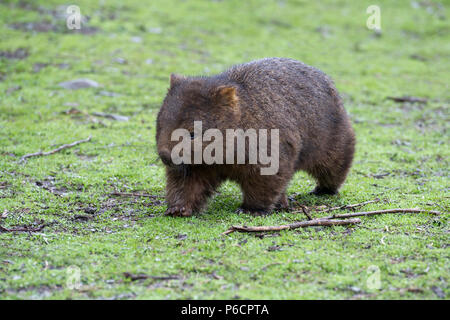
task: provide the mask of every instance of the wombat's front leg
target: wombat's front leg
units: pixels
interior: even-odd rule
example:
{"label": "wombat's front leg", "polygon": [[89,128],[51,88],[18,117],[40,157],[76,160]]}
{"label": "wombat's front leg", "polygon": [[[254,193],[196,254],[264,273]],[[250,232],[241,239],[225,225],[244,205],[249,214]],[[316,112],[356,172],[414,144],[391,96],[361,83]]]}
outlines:
{"label": "wombat's front leg", "polygon": [[174,169],[170,167],[166,169],[167,184],[166,182],[166,199],[168,206],[165,214],[172,216],[191,216],[193,212],[199,212],[204,206],[207,200],[214,192],[218,184],[218,179],[214,176],[197,175],[191,171]]}

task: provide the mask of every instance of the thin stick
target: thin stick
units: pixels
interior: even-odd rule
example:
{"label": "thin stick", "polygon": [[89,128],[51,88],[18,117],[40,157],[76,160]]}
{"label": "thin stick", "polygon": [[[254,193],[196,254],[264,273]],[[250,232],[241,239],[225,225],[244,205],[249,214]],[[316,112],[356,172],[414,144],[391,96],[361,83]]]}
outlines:
{"label": "thin stick", "polygon": [[226,231],[221,235],[226,235],[235,232],[264,232],[279,231],[289,229],[293,229],[306,227],[313,226],[325,226],[344,225],[357,224],[361,222],[361,220],[357,218],[354,219],[342,220],[313,219],[313,220],[297,222],[291,224],[275,226],[257,226],[253,227],[243,226],[232,226]]}
{"label": "thin stick", "polygon": [[318,211],[319,212],[328,212],[337,210],[348,209],[354,209],[358,207],[361,207],[368,204],[373,203],[379,202],[380,200],[379,198],[375,198],[377,199],[366,201],[361,203],[351,204],[335,207],[333,207],[326,209]]}
{"label": "thin stick", "polygon": [[306,207],[302,205],[301,208],[303,212],[307,218],[309,220],[313,220],[313,219],[309,213],[309,209]]}
{"label": "thin stick", "polygon": [[362,216],[366,216],[383,214],[396,213],[427,213],[433,215],[442,215],[443,213],[436,211],[430,210],[416,209],[412,208],[406,209],[397,208],[395,209],[391,209],[374,211],[362,212],[358,212],[342,214],[329,216],[328,217],[318,218],[326,220],[331,219],[338,219],[355,217]]}
{"label": "thin stick", "polygon": [[128,272],[124,272],[123,274],[124,276],[132,281],[147,279],[160,280],[175,280],[180,279],[180,277],[175,275],[161,276],[155,276],[143,274],[133,274]]}
{"label": "thin stick", "polygon": [[426,104],[428,100],[426,98],[414,97],[409,96],[405,96],[403,97],[387,97],[387,99],[392,100],[396,102],[402,102],[419,103],[424,103]]}
{"label": "thin stick", "polygon": [[135,197],[147,197],[157,199],[157,198],[161,198],[164,196],[156,195],[147,194],[133,193],[116,192],[112,192],[111,195],[118,196]]}
{"label": "thin stick", "polygon": [[76,141],[72,143],[68,144],[61,145],[61,146],[53,150],[46,152],[44,152],[40,151],[35,153],[27,154],[21,157],[20,162],[24,162],[27,159],[31,157],[46,156],[53,154],[65,149],[70,148],[82,143],[88,142],[90,141],[92,137],[90,135],[89,137],[83,140]]}
{"label": "thin stick", "polygon": [[37,232],[42,230],[46,225],[44,224],[36,228],[27,227],[23,227],[7,228],[0,226],[0,233],[3,232]]}
{"label": "thin stick", "polygon": [[[375,198],[377,199],[367,201],[360,203],[351,204],[334,207],[329,208],[317,211],[317,212],[321,213],[322,212],[328,212],[337,210],[348,209],[354,209],[371,203],[375,203],[380,201],[380,199],[379,198]],[[290,211],[292,212],[290,213],[304,213],[304,210],[305,206],[300,206],[301,208],[301,210]]]}

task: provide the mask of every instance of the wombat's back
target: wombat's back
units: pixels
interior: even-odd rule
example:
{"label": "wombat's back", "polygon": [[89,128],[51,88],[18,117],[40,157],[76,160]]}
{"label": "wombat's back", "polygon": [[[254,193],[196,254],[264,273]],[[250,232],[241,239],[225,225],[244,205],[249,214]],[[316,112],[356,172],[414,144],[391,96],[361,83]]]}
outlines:
{"label": "wombat's back", "polygon": [[350,166],[354,151],[355,138],[351,123],[332,80],[321,71],[296,60],[283,58],[267,58],[232,67],[225,73],[230,81],[239,84],[241,105],[243,115],[241,125],[248,128],[278,128],[280,132],[280,150],[284,149],[287,154],[292,147],[297,154],[295,168],[306,170],[314,175],[315,170],[327,172],[329,167],[336,166],[345,173]]}
{"label": "wombat's back", "polygon": [[303,117],[313,113],[315,118],[320,114],[332,112],[334,108],[342,110],[342,105],[332,80],[320,70],[293,59],[281,58],[267,58],[235,66],[228,70],[226,74],[230,80],[239,84],[247,97],[251,97],[245,107],[255,109],[254,111],[263,110],[271,116],[281,115],[281,120],[286,120],[286,116],[293,113]]}

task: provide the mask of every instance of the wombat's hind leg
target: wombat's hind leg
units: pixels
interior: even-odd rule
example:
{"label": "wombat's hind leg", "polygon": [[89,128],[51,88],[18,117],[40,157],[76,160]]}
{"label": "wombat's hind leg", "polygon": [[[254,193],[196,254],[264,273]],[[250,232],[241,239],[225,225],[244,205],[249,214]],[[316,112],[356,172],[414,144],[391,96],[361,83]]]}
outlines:
{"label": "wombat's hind leg", "polygon": [[337,161],[333,163],[328,166],[319,165],[308,171],[317,181],[317,187],[310,193],[317,195],[334,195],[338,193],[338,190],[345,180],[348,172],[351,165],[352,157],[342,157],[341,161]]}
{"label": "wombat's hind leg", "polygon": [[327,157],[323,157],[320,163],[306,170],[317,180],[317,185],[312,193],[318,195],[333,195],[338,193],[338,189],[344,182],[351,166],[355,149],[355,140],[353,132],[349,128],[347,134],[337,141],[333,146],[329,146]]}
{"label": "wombat's hind leg", "polygon": [[322,187],[319,185],[317,185],[314,189],[314,190],[310,192],[312,194],[317,196],[328,195],[334,195],[338,194],[337,188],[332,188]]}
{"label": "wombat's hind leg", "polygon": [[318,196],[325,195],[334,195],[338,194],[338,190],[341,185],[345,180],[347,173],[348,169],[343,170],[338,167],[330,168],[316,166],[313,170],[308,171],[317,181],[317,185],[311,193]]}

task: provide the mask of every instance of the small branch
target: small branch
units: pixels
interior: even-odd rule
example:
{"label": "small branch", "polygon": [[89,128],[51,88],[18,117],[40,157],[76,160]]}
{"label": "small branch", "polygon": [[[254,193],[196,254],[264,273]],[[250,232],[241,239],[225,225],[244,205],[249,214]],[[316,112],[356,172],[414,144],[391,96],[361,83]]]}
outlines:
{"label": "small branch", "polygon": [[92,115],[99,117],[103,117],[118,121],[128,121],[129,119],[129,117],[119,115],[103,113],[101,112],[94,112]]}
{"label": "small branch", "polygon": [[76,141],[72,143],[68,144],[65,144],[53,150],[46,152],[42,152],[42,151],[25,155],[21,157],[20,162],[24,162],[27,159],[32,157],[45,156],[51,155],[65,149],[70,148],[82,143],[88,142],[91,140],[91,136],[89,136],[89,137],[83,140]]}
{"label": "small branch", "polygon": [[156,199],[161,198],[163,198],[163,196],[157,195],[146,194],[134,193],[115,192],[114,192],[112,192],[111,195],[116,196],[134,197],[147,197]]}
{"label": "small branch", "polygon": [[148,279],[159,280],[175,280],[180,279],[180,277],[175,275],[163,276],[154,276],[143,274],[133,274],[129,272],[124,272],[123,274],[124,276],[132,281]]}
{"label": "small branch", "polygon": [[221,235],[226,235],[235,232],[264,232],[279,231],[289,229],[293,229],[314,226],[325,226],[344,225],[357,224],[361,222],[361,219],[355,218],[357,219],[339,220],[315,219],[309,221],[305,221],[297,222],[291,224],[276,226],[257,226],[253,227],[243,226],[232,226]]}
{"label": "small branch", "polygon": [[[367,201],[360,203],[351,204],[334,207],[329,208],[317,211],[317,212],[321,213],[324,212],[328,212],[338,210],[352,209],[352,210],[356,208],[361,207],[368,204],[373,203],[379,202],[380,200],[379,198],[375,198],[377,199]],[[292,212],[290,213],[305,213],[305,209],[308,210],[308,208],[302,205],[300,206],[301,210],[290,211]]]}
{"label": "small branch", "polygon": [[427,213],[433,215],[442,215],[443,213],[436,211],[430,210],[416,209],[412,208],[406,209],[396,208],[398,209],[391,209],[374,211],[349,213],[336,215],[320,218],[318,219],[342,219],[354,217],[365,216],[384,214],[395,213]]}
{"label": "small branch", "polygon": [[6,228],[1,226],[0,227],[0,233],[3,232],[38,232],[42,230],[45,226],[48,226],[45,224],[41,225],[36,228],[32,228],[27,226],[25,227]]}
{"label": "small branch", "polygon": [[377,197],[376,199],[359,203],[346,205],[335,207],[333,207],[326,209],[318,211],[319,212],[328,212],[337,210],[354,209],[371,203],[375,203],[380,201],[379,197],[378,199]]}
{"label": "small branch", "polygon": [[313,219],[309,213],[309,209],[306,207],[302,205],[301,208],[301,209],[307,218],[309,220],[313,220]]}
{"label": "small branch", "polygon": [[[234,232],[262,232],[279,231],[289,229],[293,229],[312,226],[325,226],[342,225],[357,224],[362,221],[358,218],[343,220],[331,220],[334,219],[343,219],[364,216],[376,215],[394,213],[427,213],[433,215],[438,215],[447,214],[436,211],[411,208],[405,209],[398,208],[396,209],[391,209],[374,211],[349,213],[336,215],[305,221],[296,222],[291,224],[276,226],[258,226],[254,227],[242,226],[232,226],[226,231],[221,234],[223,235],[227,235]],[[380,201],[377,199],[372,201],[353,205],[346,206],[352,208],[365,204]]]}
{"label": "small branch", "polygon": [[410,96],[396,97],[392,97],[388,96],[387,99],[392,100],[396,102],[404,102],[417,103],[421,103],[425,104],[429,101],[425,98],[415,97]]}

